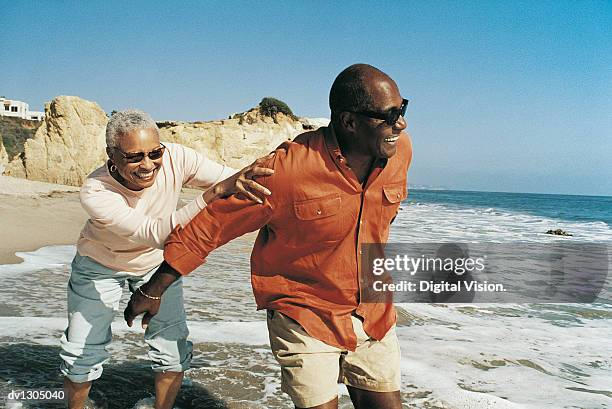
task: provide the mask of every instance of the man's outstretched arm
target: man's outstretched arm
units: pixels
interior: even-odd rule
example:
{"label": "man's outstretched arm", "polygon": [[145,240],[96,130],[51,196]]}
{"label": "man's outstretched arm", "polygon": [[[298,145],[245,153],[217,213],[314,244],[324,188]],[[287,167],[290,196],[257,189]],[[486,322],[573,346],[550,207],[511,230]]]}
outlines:
{"label": "man's outstretched arm", "polygon": [[[158,311],[162,295],[171,284],[183,275],[187,275],[204,262],[210,252],[237,237],[260,228],[267,224],[272,216],[274,206],[272,197],[267,197],[262,205],[235,195],[225,199],[219,199],[204,209],[197,215],[183,228],[177,227],[167,239],[164,250],[164,261],[153,275],[150,280],[133,293],[124,312],[124,318],[130,327],[138,315],[145,313],[141,326],[146,327],[149,321]],[[274,188],[272,184],[272,175],[257,180],[261,185],[268,188],[274,195]],[[273,168],[271,163],[266,167]]]}

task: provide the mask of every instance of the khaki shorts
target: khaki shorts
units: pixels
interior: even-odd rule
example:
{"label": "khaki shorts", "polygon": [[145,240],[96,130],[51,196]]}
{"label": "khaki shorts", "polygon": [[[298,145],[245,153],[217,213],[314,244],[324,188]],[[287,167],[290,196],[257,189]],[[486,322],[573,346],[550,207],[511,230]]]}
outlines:
{"label": "khaki shorts", "polygon": [[309,336],[297,322],[276,311],[268,310],[267,321],[272,352],[281,366],[281,389],[290,396],[296,406],[304,408],[320,405],[334,399],[338,393],[338,383],[364,390],[379,392],[391,392],[400,390],[400,354],[399,343],[393,326],[381,341],[372,340],[364,331],[361,320],[353,315],[352,319],[354,330],[357,336],[357,349],[353,352],[331,346]]}

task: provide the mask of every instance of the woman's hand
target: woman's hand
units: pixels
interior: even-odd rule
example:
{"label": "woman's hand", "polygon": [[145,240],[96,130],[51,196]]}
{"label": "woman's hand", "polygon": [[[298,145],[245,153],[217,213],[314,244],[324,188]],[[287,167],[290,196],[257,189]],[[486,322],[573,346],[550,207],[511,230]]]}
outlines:
{"label": "woman's hand", "polygon": [[249,199],[261,204],[266,195],[272,194],[267,188],[254,181],[255,177],[268,176],[274,173],[273,169],[262,167],[261,165],[273,157],[275,153],[272,153],[256,160],[250,165],[244,168],[232,176],[220,182],[204,193],[204,201],[209,204],[216,199],[230,196],[237,193],[243,195]]}

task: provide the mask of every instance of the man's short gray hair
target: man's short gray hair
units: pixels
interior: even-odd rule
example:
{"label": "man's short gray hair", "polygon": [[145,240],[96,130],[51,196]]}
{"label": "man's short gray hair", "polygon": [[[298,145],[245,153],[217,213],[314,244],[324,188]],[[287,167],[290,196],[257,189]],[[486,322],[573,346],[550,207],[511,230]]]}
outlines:
{"label": "man's short gray hair", "polygon": [[155,129],[159,134],[159,130],[155,122],[150,115],[142,111],[134,109],[129,109],[113,113],[108,122],[106,128],[106,145],[109,147],[117,147],[120,135],[125,134],[137,129]]}

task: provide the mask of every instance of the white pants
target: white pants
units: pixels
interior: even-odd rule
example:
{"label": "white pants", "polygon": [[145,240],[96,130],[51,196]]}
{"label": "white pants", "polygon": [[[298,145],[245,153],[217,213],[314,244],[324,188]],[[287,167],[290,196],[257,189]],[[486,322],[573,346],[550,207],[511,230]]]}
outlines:
{"label": "white pants", "polygon": [[[80,383],[97,379],[101,376],[104,364],[111,356],[106,349],[112,340],[111,325],[119,308],[119,303],[126,280],[132,292],[141,285],[148,281],[155,269],[142,277],[135,277],[123,272],[116,271],[101,265],[91,258],[82,256],[77,253],[72,263],[72,272],[68,285],[68,326],[61,338],[61,372],[72,381]],[[183,298],[182,279],[178,279],[166,290],[162,298],[158,314],[152,318],[145,332],[145,342],[151,347],[148,355],[152,363],[152,370],[158,372],[182,372],[189,368],[192,355],[192,343],[186,339],[189,333],[186,322]]]}

